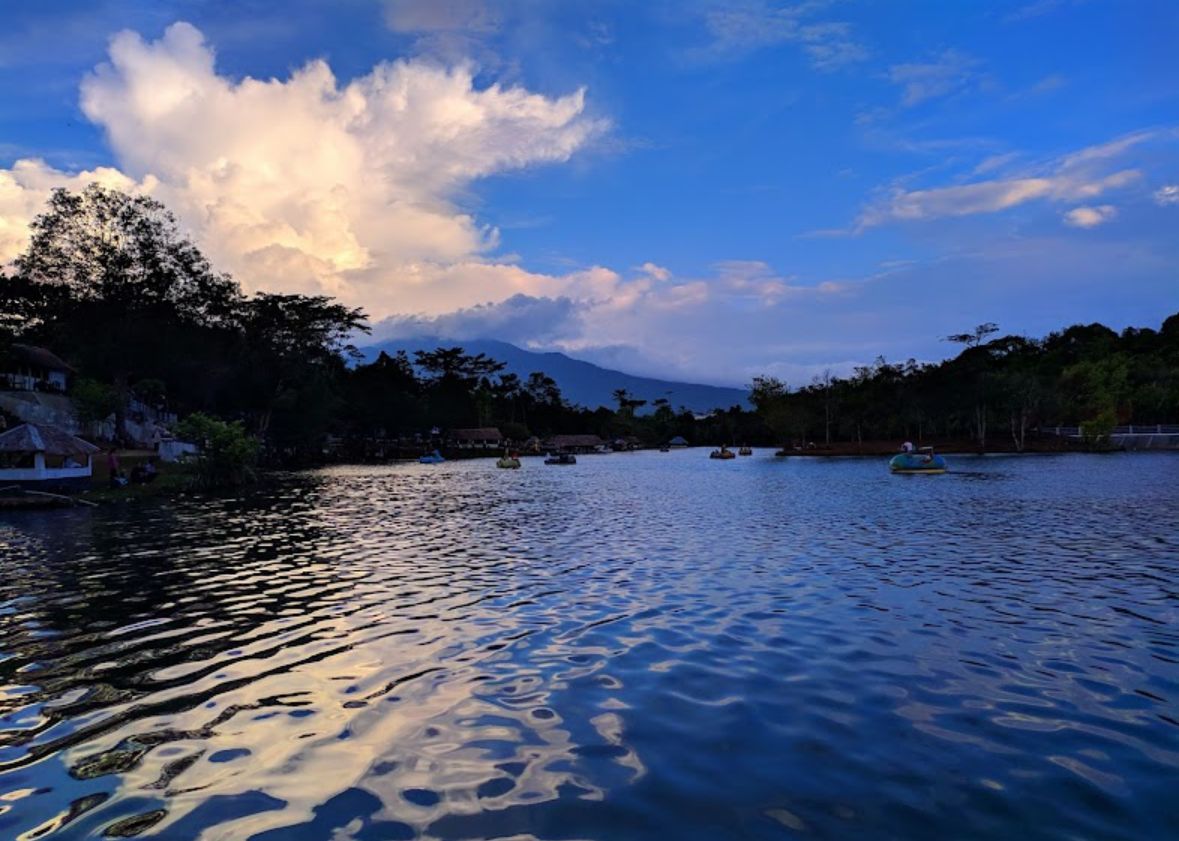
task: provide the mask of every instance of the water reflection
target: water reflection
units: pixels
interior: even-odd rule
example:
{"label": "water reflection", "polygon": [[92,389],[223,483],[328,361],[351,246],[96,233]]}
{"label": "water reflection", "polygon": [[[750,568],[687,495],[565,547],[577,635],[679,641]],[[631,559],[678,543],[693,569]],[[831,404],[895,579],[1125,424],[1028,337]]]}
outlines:
{"label": "water reflection", "polygon": [[168,838],[649,838],[779,837],[784,833],[913,838],[1023,836],[1157,837],[1179,827],[1167,781],[1179,770],[1176,461],[1162,456],[960,460],[957,475],[897,478],[868,461],[756,459],[717,465],[690,452],[582,460],[576,470],[497,471],[488,463],[337,469],[285,477],[260,494],[6,518],[0,530],[0,837],[158,836]]}

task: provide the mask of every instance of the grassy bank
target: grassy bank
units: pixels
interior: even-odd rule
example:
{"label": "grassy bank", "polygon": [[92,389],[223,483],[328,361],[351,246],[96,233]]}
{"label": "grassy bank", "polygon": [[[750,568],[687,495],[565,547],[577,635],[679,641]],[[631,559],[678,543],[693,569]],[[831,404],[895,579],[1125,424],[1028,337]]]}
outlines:
{"label": "grassy bank", "polygon": [[[131,484],[121,487],[110,487],[110,471],[105,453],[95,456],[91,486],[85,493],[83,498],[92,502],[103,503],[134,500],[173,495],[189,490],[192,480],[191,471],[177,464],[156,460],[157,476],[153,482],[141,484]],[[135,467],[145,465],[150,458],[156,458],[156,454],[149,450],[121,450],[116,453],[121,471],[129,477]]]}

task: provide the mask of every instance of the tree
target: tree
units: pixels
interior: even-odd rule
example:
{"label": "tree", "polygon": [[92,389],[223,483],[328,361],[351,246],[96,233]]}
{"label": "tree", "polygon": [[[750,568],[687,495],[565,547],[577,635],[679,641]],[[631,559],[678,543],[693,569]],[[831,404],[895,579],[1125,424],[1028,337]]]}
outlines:
{"label": "tree", "polygon": [[185,418],[179,425],[177,432],[181,438],[196,443],[200,448],[194,467],[194,482],[200,489],[211,490],[235,487],[254,481],[256,477],[255,467],[258,453],[258,442],[246,432],[239,422],[229,423],[198,412]]}
{"label": "tree", "polygon": [[965,345],[967,348],[979,346],[985,338],[998,332],[998,325],[992,322],[987,322],[978,325],[970,331],[957,334],[952,334],[946,337],[945,340]]}
{"label": "tree", "polygon": [[787,384],[778,378],[770,376],[758,376],[753,379],[750,389],[750,401],[764,423],[775,435],[779,443],[786,444],[791,428],[790,396]]}

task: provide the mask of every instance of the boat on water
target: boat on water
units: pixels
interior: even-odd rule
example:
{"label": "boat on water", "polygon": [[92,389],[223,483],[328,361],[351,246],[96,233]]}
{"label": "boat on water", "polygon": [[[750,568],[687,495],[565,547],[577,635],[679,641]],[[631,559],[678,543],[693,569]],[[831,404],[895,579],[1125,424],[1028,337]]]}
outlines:
{"label": "boat on water", "polygon": [[572,465],[577,463],[575,455],[571,453],[559,453],[555,454],[550,454],[545,460],[545,465]]}
{"label": "boat on water", "polygon": [[418,460],[420,464],[437,464],[445,462],[446,460],[436,448],[433,452],[420,456]]}
{"label": "boat on water", "polygon": [[714,459],[727,460],[736,458],[736,454],[729,450],[723,445],[717,450],[715,450],[710,453],[710,459]]}
{"label": "boat on water", "polygon": [[496,463],[497,468],[508,469],[519,469],[522,465],[517,453],[505,453],[499,458]]}
{"label": "boat on water", "polygon": [[941,474],[947,472],[947,464],[944,457],[936,454],[932,447],[922,447],[915,451],[908,451],[900,453],[892,457],[889,462],[889,470],[895,474]]}
{"label": "boat on water", "polygon": [[753,452],[752,447],[744,446],[738,449],[738,456],[752,456]]}
{"label": "boat on water", "polygon": [[670,446],[666,445],[659,447],[659,452],[663,453],[667,453],[670,452]]}

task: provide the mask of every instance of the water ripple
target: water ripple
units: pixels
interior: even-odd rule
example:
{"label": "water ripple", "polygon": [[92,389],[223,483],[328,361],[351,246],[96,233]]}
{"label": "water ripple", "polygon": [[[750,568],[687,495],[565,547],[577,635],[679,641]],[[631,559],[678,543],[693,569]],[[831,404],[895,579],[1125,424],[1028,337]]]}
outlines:
{"label": "water ripple", "polygon": [[721,466],[691,452],[586,458],[573,470],[497,471],[487,462],[333,469],[284,477],[250,495],[0,518],[0,837],[305,838],[776,838],[790,836],[889,838],[1133,838],[1179,836],[1179,810],[1172,792],[1179,762],[1179,461],[1165,456],[956,459],[958,474],[898,481],[873,461],[753,458]]}

